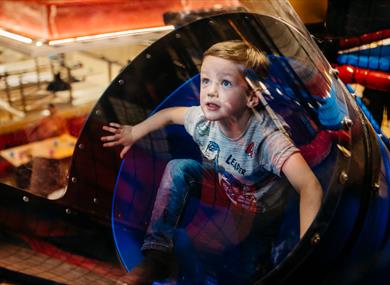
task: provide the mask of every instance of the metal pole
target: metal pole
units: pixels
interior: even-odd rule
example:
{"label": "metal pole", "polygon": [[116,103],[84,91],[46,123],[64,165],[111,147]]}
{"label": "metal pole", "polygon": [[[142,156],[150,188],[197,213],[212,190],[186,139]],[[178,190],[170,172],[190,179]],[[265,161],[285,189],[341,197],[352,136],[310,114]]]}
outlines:
{"label": "metal pole", "polygon": [[110,83],[112,79],[112,61],[108,61],[107,64],[108,62],[108,83]]}
{"label": "metal pole", "polygon": [[40,76],[40,72],[38,58],[34,58],[35,65],[36,69],[37,79],[37,86],[39,90],[41,86]]}
{"label": "metal pole", "polygon": [[24,91],[23,81],[22,77],[22,73],[19,77],[19,88],[21,97],[22,107],[24,114],[26,114],[27,113],[26,102]]}
{"label": "metal pole", "polygon": [[69,67],[64,64],[65,67],[67,72],[67,80],[68,78],[67,82],[69,83],[69,103],[72,104],[73,102],[73,94],[72,85],[71,81],[72,83],[72,78],[71,71],[70,67]]}
{"label": "metal pole", "polygon": [[[4,77],[3,77],[5,84],[5,90],[8,104],[10,105],[8,106],[12,106],[11,95],[9,86],[8,81],[8,73],[4,73]],[[9,117],[12,121],[13,117],[13,116],[12,112],[9,112]]]}

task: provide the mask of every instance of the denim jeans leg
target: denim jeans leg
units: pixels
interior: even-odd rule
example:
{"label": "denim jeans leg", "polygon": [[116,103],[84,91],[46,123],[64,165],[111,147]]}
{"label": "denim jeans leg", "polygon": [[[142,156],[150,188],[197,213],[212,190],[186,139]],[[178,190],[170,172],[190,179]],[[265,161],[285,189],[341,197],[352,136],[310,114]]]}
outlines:
{"label": "denim jeans leg", "polygon": [[141,251],[152,249],[166,251],[172,251],[173,247],[173,238],[181,216],[184,210],[189,197],[194,194],[200,192],[203,174],[203,169],[200,163],[191,159],[174,159],[167,164],[158,190],[151,218]]}
{"label": "denim jeans leg", "polygon": [[[226,264],[220,275],[219,281],[223,284],[252,284],[268,272],[272,266],[271,262],[272,246],[277,234],[281,221],[283,211],[283,207],[279,207],[281,208],[273,209],[266,213],[257,213],[254,217],[252,226],[248,235],[239,245],[230,247],[224,254]],[[245,215],[243,211],[241,216],[239,213],[236,218],[245,219]],[[250,218],[250,214],[248,214],[248,218]]]}

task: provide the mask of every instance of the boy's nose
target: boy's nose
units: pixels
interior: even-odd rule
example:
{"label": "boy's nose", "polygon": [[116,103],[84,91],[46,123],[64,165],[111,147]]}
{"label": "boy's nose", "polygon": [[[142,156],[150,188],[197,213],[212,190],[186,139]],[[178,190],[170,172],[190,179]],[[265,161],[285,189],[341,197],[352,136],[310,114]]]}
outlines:
{"label": "boy's nose", "polygon": [[218,93],[216,87],[213,85],[211,85],[207,91],[208,98],[209,97],[214,97],[218,96]]}
{"label": "boy's nose", "polygon": [[216,92],[207,92],[207,96],[210,97],[216,97],[217,96]]}

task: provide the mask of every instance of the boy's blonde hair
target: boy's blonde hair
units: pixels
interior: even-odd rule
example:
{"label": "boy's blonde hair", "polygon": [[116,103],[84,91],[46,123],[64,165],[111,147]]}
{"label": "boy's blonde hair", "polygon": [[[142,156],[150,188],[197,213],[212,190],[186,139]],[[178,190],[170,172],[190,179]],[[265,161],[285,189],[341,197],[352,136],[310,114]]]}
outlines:
{"label": "boy's blonde hair", "polygon": [[241,64],[246,68],[251,69],[257,73],[261,77],[259,78],[264,78],[268,75],[268,71],[270,63],[268,59],[265,54],[254,47],[249,45],[241,40],[231,40],[217,43],[213,45],[203,53],[203,59],[207,56],[215,56]]}

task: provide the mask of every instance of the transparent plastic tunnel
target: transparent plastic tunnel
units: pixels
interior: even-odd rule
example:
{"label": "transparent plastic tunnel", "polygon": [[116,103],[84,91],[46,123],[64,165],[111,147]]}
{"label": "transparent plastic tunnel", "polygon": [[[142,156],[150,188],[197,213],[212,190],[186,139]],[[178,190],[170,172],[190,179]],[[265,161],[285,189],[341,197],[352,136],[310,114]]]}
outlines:
{"label": "transparent plastic tunnel", "polygon": [[[129,271],[143,259],[140,249],[150,219],[158,187],[166,165],[171,159],[183,158],[204,161],[198,147],[182,126],[172,125],[146,136],[134,145],[122,161],[119,157],[120,148],[102,148],[99,138],[104,134],[101,127],[109,122],[131,125],[137,124],[161,109],[174,106],[199,106],[199,75],[203,52],[215,43],[230,40],[242,40],[265,52],[271,64],[269,74],[263,83],[268,91],[264,95],[269,107],[288,127],[290,137],[320,182],[324,193],[321,209],[309,229],[300,240],[299,233],[299,196],[291,186],[286,188],[281,198],[285,201],[282,217],[272,243],[271,259],[267,271],[257,280],[262,284],[280,284],[320,280],[326,284],[335,280],[350,283],[370,275],[374,258],[380,266],[388,247],[389,203],[388,193],[389,165],[387,148],[357,105],[353,96],[338,78],[299,21],[284,8],[284,15],[258,11],[224,14],[202,19],[178,28],[149,46],[120,73],[106,90],[91,113],[77,144],[87,146],[75,150],[70,177],[78,177],[78,187],[94,189],[98,202],[111,196],[100,191],[114,185],[111,212],[111,224],[117,252],[124,267]],[[197,197],[191,197],[183,211],[180,223],[175,234],[175,254],[179,265],[177,279],[178,284],[228,284],[226,268],[240,255],[239,241],[244,239],[252,221],[231,220],[229,199],[222,195],[203,193]],[[70,184],[68,191],[75,187]]]}

